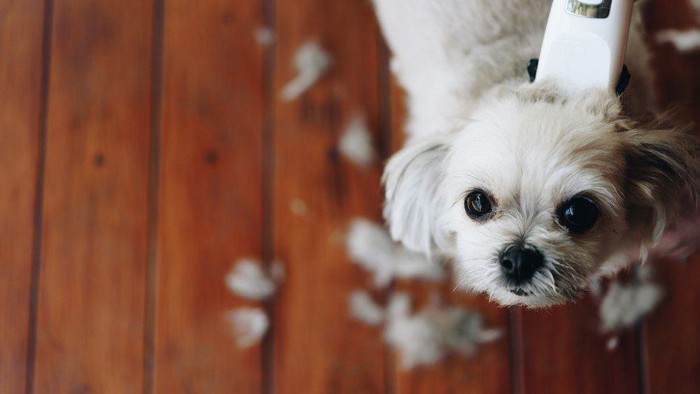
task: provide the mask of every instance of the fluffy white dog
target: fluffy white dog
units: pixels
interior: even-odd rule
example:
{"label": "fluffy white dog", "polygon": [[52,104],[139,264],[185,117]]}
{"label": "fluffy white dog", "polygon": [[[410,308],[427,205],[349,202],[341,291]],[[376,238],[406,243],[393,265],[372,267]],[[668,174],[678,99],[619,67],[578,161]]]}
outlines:
{"label": "fluffy white dog", "polygon": [[626,63],[633,76],[629,89],[620,97],[606,90],[573,94],[549,81],[530,83],[526,69],[529,59],[538,57],[551,0],[374,0],[383,32],[393,53],[392,69],[407,92],[409,113],[407,145],[391,158],[385,170],[386,199],[384,213],[393,237],[408,248],[429,255],[447,256],[454,260],[463,286],[488,295],[503,305],[547,306],[573,299],[592,281],[642,258],[680,218],[695,214],[698,188],[698,145],[686,130],[665,126],[659,121],[647,126],[639,124],[640,115],[654,109],[647,50],[642,39],[640,21],[634,21]]}

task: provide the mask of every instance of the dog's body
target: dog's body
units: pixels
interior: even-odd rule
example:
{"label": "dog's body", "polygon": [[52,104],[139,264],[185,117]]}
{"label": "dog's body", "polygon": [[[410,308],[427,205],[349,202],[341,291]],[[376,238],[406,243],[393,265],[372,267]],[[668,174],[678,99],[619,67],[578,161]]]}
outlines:
{"label": "dog's body", "polygon": [[657,241],[697,193],[697,144],[680,130],[639,129],[633,118],[656,109],[648,51],[642,38],[641,22],[635,21],[630,38],[626,62],[634,78],[622,101],[611,92],[591,91],[570,94],[553,80],[530,84],[526,68],[529,59],[538,57],[551,1],[545,0],[375,0],[377,14],[392,54],[392,69],[409,96],[408,144],[390,160],[385,171],[386,200],[385,215],[393,237],[415,251],[449,256],[455,261],[463,283],[468,289],[483,291],[502,304],[549,305],[572,299],[593,279],[612,272],[636,258],[630,251],[640,251]]}

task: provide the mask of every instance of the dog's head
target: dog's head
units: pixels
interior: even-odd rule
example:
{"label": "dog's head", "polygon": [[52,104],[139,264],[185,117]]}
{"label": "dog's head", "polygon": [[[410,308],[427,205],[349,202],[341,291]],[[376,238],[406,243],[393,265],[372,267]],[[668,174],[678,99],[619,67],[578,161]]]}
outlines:
{"label": "dog's head", "polygon": [[527,86],[494,94],[483,103],[458,130],[419,138],[411,142],[391,159],[385,170],[386,203],[384,212],[393,237],[409,248],[428,254],[445,251],[454,257],[461,283],[473,290],[487,293],[500,304],[538,306],[561,303],[576,297],[591,279],[600,275],[606,260],[636,243],[654,243],[684,210],[691,210],[686,201],[696,193],[697,162],[695,141],[683,130],[654,127],[643,128],[622,117],[620,100],[612,94],[591,91],[570,98],[546,87]]}

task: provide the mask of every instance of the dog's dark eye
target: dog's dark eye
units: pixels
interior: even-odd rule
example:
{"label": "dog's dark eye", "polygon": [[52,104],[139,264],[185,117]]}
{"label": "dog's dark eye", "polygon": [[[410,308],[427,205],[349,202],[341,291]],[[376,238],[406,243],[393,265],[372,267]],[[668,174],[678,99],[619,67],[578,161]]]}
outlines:
{"label": "dog's dark eye", "polygon": [[571,198],[562,204],[558,211],[558,218],[561,225],[567,228],[570,232],[579,234],[591,229],[598,219],[599,213],[599,209],[595,202],[590,197],[583,195],[578,195]]}
{"label": "dog's dark eye", "polygon": [[487,194],[479,189],[468,194],[465,200],[465,210],[469,217],[476,220],[483,220],[487,218],[487,215],[491,214],[493,209],[492,203]]}

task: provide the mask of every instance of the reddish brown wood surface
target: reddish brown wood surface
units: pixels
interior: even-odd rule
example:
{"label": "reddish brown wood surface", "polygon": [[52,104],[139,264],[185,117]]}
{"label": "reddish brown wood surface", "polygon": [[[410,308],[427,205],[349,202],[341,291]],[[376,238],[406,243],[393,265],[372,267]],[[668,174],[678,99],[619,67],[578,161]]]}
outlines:
{"label": "reddish brown wood surface", "polygon": [[165,393],[190,392],[218,392],[261,393],[263,369],[261,345],[246,350],[238,348],[225,312],[240,306],[257,306],[233,295],[224,285],[224,277],[237,259],[248,257],[260,259],[263,254],[263,48],[254,41],[254,33],[262,24],[262,6],[257,2],[194,2],[187,0],[167,0],[165,4],[162,164],[159,192],[157,326],[156,332],[155,391]]}
{"label": "reddish brown wood surface", "polygon": [[673,392],[678,393],[700,393],[700,321],[697,317],[697,311],[700,307],[700,293],[698,289],[700,274],[700,258],[696,256],[688,265],[682,265],[676,262],[666,262],[660,269],[666,291],[666,297],[661,307],[648,320],[645,325],[644,335],[646,346],[646,365],[648,385],[651,393]]}
{"label": "reddish brown wood surface", "polygon": [[591,299],[583,299],[572,305],[561,306],[543,310],[522,310],[522,375],[525,393],[555,392],[578,393],[599,393],[603,392],[626,393],[637,393],[639,388],[637,337],[633,332],[626,332],[620,338],[619,347],[611,353],[606,348],[606,338],[599,333],[597,309]]}
{"label": "reddish brown wood surface", "polygon": [[351,393],[384,391],[384,359],[381,332],[351,320],[348,314],[348,297],[351,291],[368,283],[366,276],[345,257],[344,232],[350,220],[356,216],[378,217],[380,206],[379,165],[364,171],[340,157],[335,148],[344,125],[356,114],[365,114],[372,131],[378,132],[380,67],[378,35],[370,3],[362,1],[278,1],[276,11],[278,22],[277,65],[275,75],[277,91],[295,75],[292,60],[297,48],[309,40],[315,39],[333,55],[333,70],[316,86],[297,101],[287,103],[274,96],[276,113],[274,135],[275,167],[274,182],[275,204],[275,254],[288,266],[288,277],[275,304],[274,350],[274,388],[279,393]]}
{"label": "reddish brown wood surface", "polygon": [[148,197],[151,108],[151,58],[152,2],[105,2],[89,0],[57,1],[54,5],[46,162],[43,245],[39,288],[35,388],[39,392],[137,392],[143,389],[145,292],[146,288]]}
{"label": "reddish brown wood surface", "polygon": [[[656,267],[666,290],[666,296],[660,308],[645,323],[644,336],[646,348],[645,367],[649,392],[654,393],[672,392],[677,393],[700,393],[700,320],[697,312],[700,308],[700,257],[697,256],[686,264],[675,262],[663,262]],[[659,88],[659,96],[665,103],[682,102],[690,109],[689,114],[695,122],[695,132],[700,134],[700,111],[700,57],[697,53],[684,55],[679,53],[668,44],[656,48],[655,67],[662,72],[657,84]],[[668,28],[688,29],[697,26],[697,15],[689,8],[689,4],[681,2],[657,2],[653,6],[648,16],[648,23],[656,30]]]}
{"label": "reddish brown wood surface", "polygon": [[[12,393],[25,391],[29,345],[30,301],[31,277],[35,229],[34,225],[37,177],[39,164],[43,28],[44,10],[43,1],[9,0],[0,2],[0,383],[0,391]],[[22,36],[22,40],[17,43],[17,36]]]}

